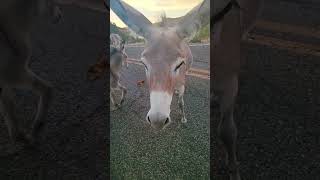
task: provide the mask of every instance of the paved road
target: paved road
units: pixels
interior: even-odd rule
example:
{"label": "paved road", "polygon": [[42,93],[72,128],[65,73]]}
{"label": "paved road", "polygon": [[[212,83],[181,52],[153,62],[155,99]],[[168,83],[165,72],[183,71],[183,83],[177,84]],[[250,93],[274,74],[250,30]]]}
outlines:
{"label": "paved road", "polygon": [[[35,72],[43,78],[48,80],[55,86],[54,97],[54,101],[45,120],[47,123],[42,133],[41,144],[37,149],[25,149],[14,155],[10,155],[6,152],[9,148],[8,134],[2,118],[0,118],[0,179],[41,179],[56,180],[64,179],[68,180],[75,179],[106,179],[107,170],[106,166],[107,160],[107,135],[106,131],[108,125],[105,117],[109,115],[106,110],[105,95],[105,89],[107,86],[104,80],[93,82],[86,81],[85,77],[88,66],[96,61],[98,53],[102,50],[106,36],[105,31],[106,27],[104,14],[84,9],[66,6],[62,6],[65,17],[65,21],[55,25],[48,24],[44,19],[34,31],[34,48],[31,67]],[[27,124],[34,115],[35,105],[37,97],[32,95],[28,92],[22,91],[18,91],[17,100],[19,107],[18,111],[20,119]]]}
{"label": "paved road", "polygon": [[[143,66],[130,64],[129,69],[123,69],[122,82],[129,89],[128,98],[122,109],[111,112],[111,143],[110,147],[111,155],[111,178],[114,179],[128,178],[133,179],[208,179],[209,175],[209,101],[209,80],[200,79],[188,76],[185,98],[186,112],[188,122],[181,125],[176,96],[173,100],[171,116],[173,123],[163,131],[156,133],[151,128],[145,121],[145,117],[148,111],[149,105],[149,96],[147,87],[137,87],[136,82],[145,78]],[[196,57],[208,57],[209,51],[195,49],[193,52]],[[129,48],[129,55],[139,52]]]}

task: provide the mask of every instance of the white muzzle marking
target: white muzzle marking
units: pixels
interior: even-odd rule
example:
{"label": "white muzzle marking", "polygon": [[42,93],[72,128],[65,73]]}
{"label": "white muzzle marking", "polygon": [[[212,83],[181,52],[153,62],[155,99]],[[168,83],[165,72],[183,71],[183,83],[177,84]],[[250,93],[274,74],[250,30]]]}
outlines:
{"label": "white muzzle marking", "polygon": [[153,128],[159,130],[163,128],[171,122],[170,115],[170,107],[172,99],[172,95],[162,91],[151,91],[150,96],[150,103],[151,107],[146,117],[146,119],[150,124]]}
{"label": "white muzzle marking", "polygon": [[161,91],[151,91],[150,96],[150,105],[151,107],[149,111],[148,115],[151,114],[156,113],[160,113],[169,117],[170,113],[170,107],[172,99],[172,95],[169,94],[165,92]]}

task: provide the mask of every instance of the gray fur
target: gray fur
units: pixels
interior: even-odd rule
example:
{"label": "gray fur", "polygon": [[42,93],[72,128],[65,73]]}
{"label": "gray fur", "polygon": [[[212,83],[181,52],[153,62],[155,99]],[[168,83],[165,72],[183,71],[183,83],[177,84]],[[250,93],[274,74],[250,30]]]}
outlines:
{"label": "gray fur", "polygon": [[[113,110],[114,110],[120,107],[123,103],[125,99],[126,93],[127,95],[127,90],[120,82],[121,69],[124,63],[125,64],[127,65],[127,56],[125,52],[125,46],[124,42],[118,34],[111,34],[110,37],[110,42],[112,43],[110,46],[110,98],[111,102],[114,106]],[[115,100],[115,92],[116,90],[120,90],[122,94],[121,97],[120,103],[116,103]]]}
{"label": "gray fur", "polygon": [[[0,62],[0,87],[2,90],[0,97],[1,111],[4,116],[12,142],[15,142],[20,135],[25,136],[30,142],[34,141],[35,137],[48,110],[52,94],[52,87],[49,82],[42,79],[31,71],[28,65],[31,55],[31,41],[30,32],[33,25],[37,22],[40,17],[53,17],[54,23],[61,17],[61,13],[51,0],[32,0],[28,1],[12,0],[3,0],[0,4],[0,30],[2,34],[0,43],[1,49],[0,53],[1,57]],[[12,88],[20,88],[30,90],[40,96],[36,115],[32,123],[31,130],[30,133],[18,128],[18,121],[14,113],[14,105]]]}
{"label": "gray fur", "polygon": [[[262,5],[262,0],[238,0],[240,8],[234,6],[223,18],[223,19],[215,24],[213,31],[213,48],[212,55],[214,71],[213,72],[213,93],[215,94],[220,105],[220,119],[218,127],[218,135],[222,142],[226,150],[226,155],[225,159],[230,171],[230,180],[240,180],[240,176],[236,152],[237,127],[234,118],[234,111],[235,103],[238,92],[238,78],[240,71],[240,48],[241,38],[245,36],[251,29],[253,27],[258,15],[258,13],[261,9]],[[221,4],[225,2],[224,0],[214,0],[214,4]],[[219,8],[223,10],[223,7]]]}
{"label": "gray fur", "polygon": [[145,66],[147,79],[150,90],[150,96],[154,91],[157,96],[155,98],[159,100],[166,99],[168,103],[162,103],[158,108],[152,108],[152,103],[150,99],[151,107],[146,117],[147,122],[155,129],[161,129],[167,126],[171,122],[170,113],[170,109],[171,101],[174,90],[178,90],[179,98],[179,107],[182,115],[181,122],[186,122],[187,120],[185,116],[183,95],[185,91],[185,80],[186,72],[190,69],[193,59],[191,52],[186,39],[190,37],[204,25],[209,23],[210,18],[210,6],[209,8],[210,1],[206,0],[194,8],[174,27],[156,27],[142,14],[126,3],[120,0],[110,0],[111,8],[118,16],[130,28],[138,34],[144,37],[147,43],[141,55],[141,61]]}

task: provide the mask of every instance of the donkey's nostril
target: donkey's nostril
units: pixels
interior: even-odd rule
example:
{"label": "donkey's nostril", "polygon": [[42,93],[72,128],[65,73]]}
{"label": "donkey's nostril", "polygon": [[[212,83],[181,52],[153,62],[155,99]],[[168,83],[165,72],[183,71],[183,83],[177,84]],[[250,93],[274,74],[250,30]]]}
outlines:
{"label": "donkey's nostril", "polygon": [[164,124],[165,124],[165,125],[169,123],[169,118],[166,118],[166,120]]}
{"label": "donkey's nostril", "polygon": [[151,122],[149,116],[147,118],[149,123],[151,124]]}

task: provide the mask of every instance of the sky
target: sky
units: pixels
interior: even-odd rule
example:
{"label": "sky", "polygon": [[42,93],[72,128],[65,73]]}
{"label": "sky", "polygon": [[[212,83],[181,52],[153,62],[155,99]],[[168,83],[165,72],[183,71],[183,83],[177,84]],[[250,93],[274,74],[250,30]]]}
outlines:
{"label": "sky", "polygon": [[[190,10],[194,7],[201,3],[204,0],[122,0],[124,1],[128,4],[136,9],[149,19],[152,23],[160,21],[160,17],[165,11],[166,17],[176,18],[174,17],[179,17],[184,15]],[[126,26],[116,15],[112,10],[110,16],[110,21],[114,23],[119,27],[126,27]]]}

